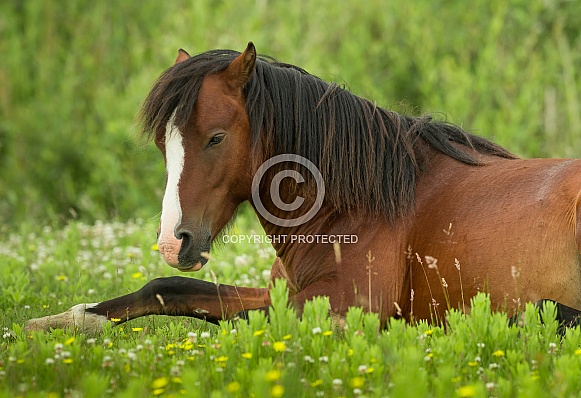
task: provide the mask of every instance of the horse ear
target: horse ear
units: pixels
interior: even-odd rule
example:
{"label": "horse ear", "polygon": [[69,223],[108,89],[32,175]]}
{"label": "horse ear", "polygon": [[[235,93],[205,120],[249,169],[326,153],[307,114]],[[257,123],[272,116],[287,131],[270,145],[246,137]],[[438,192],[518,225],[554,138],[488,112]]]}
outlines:
{"label": "horse ear", "polygon": [[190,58],[190,55],[184,50],[180,48],[178,51],[178,55],[176,59],[175,64],[178,64]]}
{"label": "horse ear", "polygon": [[224,76],[228,84],[234,89],[242,88],[248,81],[254,69],[256,61],[256,50],[253,43],[249,42],[245,51],[231,63],[226,70]]}

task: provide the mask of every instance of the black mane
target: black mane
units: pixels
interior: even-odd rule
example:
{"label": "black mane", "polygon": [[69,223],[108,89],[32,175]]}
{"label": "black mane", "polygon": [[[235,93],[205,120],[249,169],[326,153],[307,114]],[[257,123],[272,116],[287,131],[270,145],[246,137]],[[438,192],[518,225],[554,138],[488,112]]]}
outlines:
{"label": "black mane", "polygon": [[[333,83],[329,84],[297,67],[277,62],[269,57],[260,57],[256,63],[255,71],[244,89],[247,111],[250,119],[252,147],[258,165],[273,155],[287,153],[298,154],[310,160],[319,168],[325,182],[326,198],[338,211],[347,212],[355,208],[366,209],[374,214],[381,214],[392,220],[407,213],[413,205],[416,179],[424,161],[426,145],[465,164],[476,165],[481,163],[470,153],[477,152],[511,159],[516,157],[499,146],[485,139],[468,133],[457,126],[445,122],[433,120],[431,116],[409,117],[377,107],[374,103],[353,94]],[[238,52],[227,50],[214,50],[193,57],[166,70],[156,83],[144,102],[139,116],[144,134],[150,137],[156,134],[165,134],[165,126],[175,109],[175,124],[183,129],[192,111],[204,76],[222,71],[238,56]]]}

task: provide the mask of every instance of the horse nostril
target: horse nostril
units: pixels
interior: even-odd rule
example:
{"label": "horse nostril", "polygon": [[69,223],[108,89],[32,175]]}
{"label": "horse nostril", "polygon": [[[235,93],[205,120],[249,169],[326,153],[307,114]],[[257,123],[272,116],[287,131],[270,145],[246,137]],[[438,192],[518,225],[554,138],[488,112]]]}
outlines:
{"label": "horse nostril", "polygon": [[182,240],[181,247],[180,246],[179,256],[181,257],[191,251],[194,242],[193,235],[190,231],[186,230],[179,230],[176,234],[176,238]]}

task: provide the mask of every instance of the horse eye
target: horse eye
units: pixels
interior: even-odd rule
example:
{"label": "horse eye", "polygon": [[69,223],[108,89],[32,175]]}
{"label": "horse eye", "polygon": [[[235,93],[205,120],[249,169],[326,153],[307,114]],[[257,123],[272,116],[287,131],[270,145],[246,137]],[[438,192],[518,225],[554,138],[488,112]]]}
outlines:
{"label": "horse eye", "polygon": [[219,133],[211,137],[206,147],[210,147],[219,144],[225,138],[225,134],[223,133]]}

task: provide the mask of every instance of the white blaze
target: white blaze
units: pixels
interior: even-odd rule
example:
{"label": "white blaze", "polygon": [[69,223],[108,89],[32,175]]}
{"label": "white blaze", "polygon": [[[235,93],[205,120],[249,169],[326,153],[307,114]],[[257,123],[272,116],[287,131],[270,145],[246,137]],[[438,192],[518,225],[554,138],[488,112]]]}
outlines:
{"label": "white blaze", "polygon": [[158,241],[158,247],[164,259],[169,265],[178,266],[178,256],[181,245],[181,241],[176,238],[174,232],[181,218],[181,208],[178,189],[181,176],[184,164],[184,151],[181,133],[178,128],[174,123],[175,110],[166,126],[165,147],[165,151],[167,175],[167,184],[162,205],[162,210],[160,234]]}

